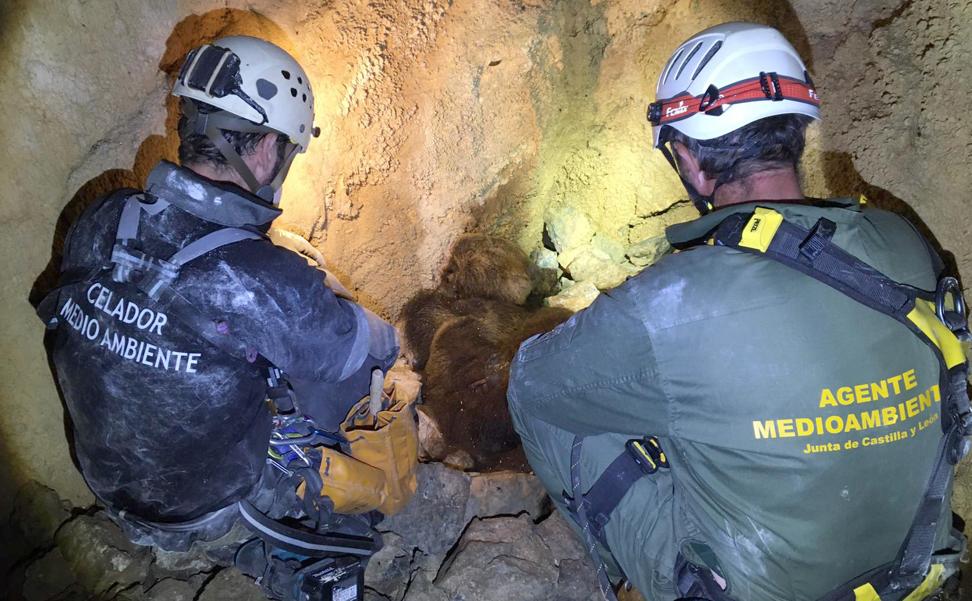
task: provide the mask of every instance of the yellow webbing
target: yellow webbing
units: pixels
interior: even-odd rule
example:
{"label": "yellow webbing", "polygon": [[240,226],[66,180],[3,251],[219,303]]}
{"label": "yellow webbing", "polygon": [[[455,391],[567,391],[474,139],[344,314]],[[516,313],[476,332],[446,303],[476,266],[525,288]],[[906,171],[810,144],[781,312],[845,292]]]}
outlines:
{"label": "yellow webbing", "polygon": [[943,564],[933,564],[930,568],[928,574],[921,584],[902,601],[921,601],[932,595],[935,591],[941,587],[945,579],[945,572]]}
{"label": "yellow webbing", "polygon": [[947,368],[951,368],[966,362],[965,354],[962,344],[951,331],[937,317],[934,303],[921,299],[916,299],[915,308],[908,314],[907,318],[918,327],[942,352]]}
{"label": "yellow webbing", "polygon": [[[943,564],[932,564],[927,575],[920,585],[916,588],[906,597],[901,601],[923,601],[929,597],[941,587],[945,579],[945,572]],[[866,583],[854,589],[855,601],[880,601],[881,598],[871,583]]]}
{"label": "yellow webbing", "polygon": [[783,220],[783,216],[774,210],[757,206],[752,216],[745,226],[738,246],[765,252],[772,241]]}
{"label": "yellow webbing", "polygon": [[871,583],[866,583],[854,589],[855,601],[880,601],[881,599],[877,592],[874,588]]}

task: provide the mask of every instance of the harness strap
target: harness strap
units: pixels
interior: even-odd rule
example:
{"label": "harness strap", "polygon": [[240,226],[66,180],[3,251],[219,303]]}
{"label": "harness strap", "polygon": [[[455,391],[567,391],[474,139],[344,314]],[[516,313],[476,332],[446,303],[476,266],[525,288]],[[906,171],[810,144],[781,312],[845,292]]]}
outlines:
{"label": "harness strap", "polygon": [[[952,468],[968,451],[967,437],[972,431],[972,419],[967,391],[968,367],[960,341],[935,315],[935,305],[925,292],[896,282],[832,243],[830,239],[837,226],[822,217],[810,231],[784,220],[781,213],[759,206],[751,215],[739,214],[730,216],[715,230],[715,243],[767,257],[799,271],[834,288],[867,306],[897,319],[923,340],[936,354],[942,366],[941,387],[943,391],[942,423],[943,433],[934,467],[914,519],[882,592],[893,596],[895,591],[908,590],[920,586],[929,574],[940,515],[943,509]],[[867,581],[855,590],[855,595],[874,592],[872,597],[881,598],[873,583]]]}
{"label": "harness strap", "polygon": [[575,436],[572,445],[570,463],[571,497],[565,494],[565,500],[568,504],[568,509],[581,529],[588,552],[595,566],[598,585],[601,593],[606,601],[618,601],[607,573],[607,568],[597,549],[597,542],[592,525],[588,517],[588,502],[583,493],[580,465],[581,454],[584,436]]}

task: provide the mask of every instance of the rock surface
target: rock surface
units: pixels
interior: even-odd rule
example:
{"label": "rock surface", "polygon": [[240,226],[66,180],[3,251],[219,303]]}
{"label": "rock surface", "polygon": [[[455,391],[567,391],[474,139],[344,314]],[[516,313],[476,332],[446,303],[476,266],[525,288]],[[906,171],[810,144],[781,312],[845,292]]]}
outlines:
{"label": "rock surface", "polygon": [[545,299],[545,305],[553,307],[562,307],[576,312],[588,306],[595,301],[600,292],[594,283],[588,281],[575,284],[563,290],[555,296]]}
{"label": "rock surface", "polygon": [[[581,546],[559,514],[553,512],[543,488],[533,475],[513,472],[466,473],[438,464],[421,464],[418,493],[399,515],[385,519],[378,527],[383,534],[383,548],[370,560],[364,577],[369,601],[400,601],[526,599],[569,601],[587,599],[596,588],[592,570]],[[231,558],[238,544],[250,536],[234,531],[218,541],[195,545],[185,554],[132,545],[103,512],[91,507],[54,525],[56,536],[28,554],[28,558],[11,572],[0,572],[0,598],[30,601],[63,601],[67,599],[116,599],[120,601],[261,601],[265,598],[259,586],[232,566]],[[62,503],[34,484],[23,495],[33,495]]]}

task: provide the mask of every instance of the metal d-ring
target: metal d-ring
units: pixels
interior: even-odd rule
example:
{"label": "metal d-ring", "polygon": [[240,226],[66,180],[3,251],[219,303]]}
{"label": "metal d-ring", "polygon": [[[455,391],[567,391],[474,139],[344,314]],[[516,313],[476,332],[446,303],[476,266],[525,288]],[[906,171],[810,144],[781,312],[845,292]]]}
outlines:
{"label": "metal d-ring", "polygon": [[[949,276],[941,279],[936,289],[935,302],[937,318],[943,323],[961,339],[967,341],[970,337],[967,320],[967,308],[960,283],[956,278]],[[953,306],[952,310],[946,307],[946,300],[951,295]]]}

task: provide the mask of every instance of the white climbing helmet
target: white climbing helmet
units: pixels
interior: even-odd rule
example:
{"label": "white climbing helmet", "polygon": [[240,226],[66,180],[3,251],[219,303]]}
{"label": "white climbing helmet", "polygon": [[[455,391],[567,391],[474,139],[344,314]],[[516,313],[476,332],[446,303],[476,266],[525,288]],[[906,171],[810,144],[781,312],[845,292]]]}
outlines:
{"label": "white climbing helmet", "polygon": [[712,27],[693,36],[676,50],[662,71],[657,84],[656,101],[649,106],[648,117],[652,124],[654,148],[664,148],[666,128],[671,127],[693,139],[704,140],[719,137],[760,119],[781,114],[800,114],[820,119],[819,99],[803,62],[791,44],[774,28],[753,23],[733,22]]}
{"label": "white climbing helmet", "polygon": [[197,100],[284,135],[303,152],[307,149],[311,136],[315,135],[313,93],[307,74],[292,56],[274,44],[257,38],[245,36],[234,36],[220,39],[190,51],[172,91],[173,95]]}

